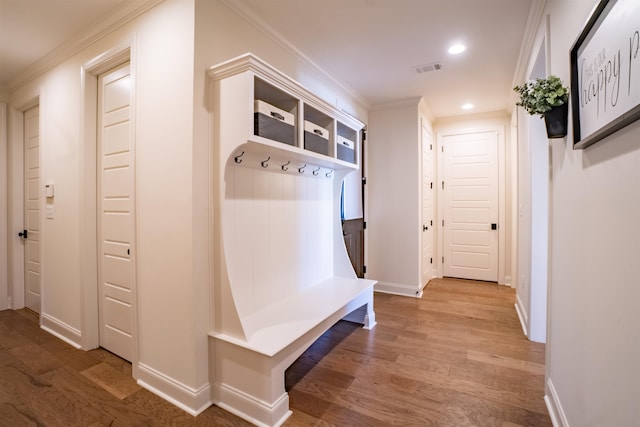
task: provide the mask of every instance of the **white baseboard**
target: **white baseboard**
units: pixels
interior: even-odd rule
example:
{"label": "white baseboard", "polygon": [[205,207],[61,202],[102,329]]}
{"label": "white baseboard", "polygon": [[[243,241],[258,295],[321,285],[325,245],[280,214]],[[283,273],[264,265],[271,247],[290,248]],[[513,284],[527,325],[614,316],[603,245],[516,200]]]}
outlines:
{"label": "white baseboard", "polygon": [[414,286],[379,281],[374,288],[375,292],[385,293],[390,294],[411,297],[417,298],[421,298],[423,294],[423,289],[418,289]]}
{"label": "white baseboard", "polygon": [[552,423],[554,427],[569,427],[569,424],[565,414],[554,386],[550,378],[548,378],[547,381],[547,387],[546,387],[548,394],[545,394],[544,400],[551,419]]}
{"label": "white baseboard", "polygon": [[521,300],[517,294],[516,296],[516,301],[515,306],[516,312],[523,330],[524,335],[528,337],[528,318],[527,313],[525,309]]}
{"label": "white baseboard", "polygon": [[137,368],[137,381],[139,385],[159,396],[190,414],[196,416],[208,408],[212,404],[210,387],[209,383],[195,389],[179,382],[156,370],[142,363],[138,363]]}
{"label": "white baseboard", "polygon": [[81,344],[82,336],[81,331],[45,313],[40,313],[41,324],[41,328],[51,334],[69,344],[77,349],[81,349]]}
{"label": "white baseboard", "polygon": [[284,393],[273,405],[267,403],[225,384],[218,383],[214,383],[213,387],[214,403],[221,408],[248,421],[257,426],[264,427],[279,427],[288,419],[292,412],[289,408],[289,401],[288,394]]}

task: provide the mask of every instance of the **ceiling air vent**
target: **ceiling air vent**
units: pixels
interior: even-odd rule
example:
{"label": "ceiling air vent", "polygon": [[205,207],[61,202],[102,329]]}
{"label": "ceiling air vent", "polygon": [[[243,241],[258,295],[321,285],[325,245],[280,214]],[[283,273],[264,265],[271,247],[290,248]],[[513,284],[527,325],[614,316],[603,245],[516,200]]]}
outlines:
{"label": "ceiling air vent", "polygon": [[430,63],[432,64],[428,64],[416,66],[412,67],[412,71],[413,70],[418,74],[420,74],[432,71],[440,70],[443,66],[439,63]]}

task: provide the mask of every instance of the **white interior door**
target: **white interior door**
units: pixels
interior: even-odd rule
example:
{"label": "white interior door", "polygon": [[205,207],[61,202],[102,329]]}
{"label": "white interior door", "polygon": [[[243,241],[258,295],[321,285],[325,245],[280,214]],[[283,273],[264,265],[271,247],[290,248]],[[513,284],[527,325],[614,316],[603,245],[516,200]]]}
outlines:
{"label": "white interior door", "polygon": [[435,179],[434,174],[433,161],[432,138],[430,133],[427,128],[422,127],[421,135],[422,155],[422,191],[421,216],[422,220],[421,249],[421,283],[424,287],[433,276],[434,278],[433,269],[434,248],[433,241],[434,237],[433,233],[434,201],[433,184]]}
{"label": "white interior door", "polygon": [[39,151],[39,105],[28,110],[24,114],[24,157],[25,161],[24,174],[24,180],[25,186],[24,195],[25,228],[26,236],[22,235],[25,241],[25,303],[26,307],[40,314],[41,300],[41,283],[40,220],[40,174]]}
{"label": "white interior door", "polygon": [[133,289],[135,273],[131,252],[134,233],[133,190],[134,177],[133,173],[131,111],[130,68],[128,63],[100,76],[98,81],[98,253],[100,346],[128,360],[132,360],[133,346]]}
{"label": "white interior door", "polygon": [[499,215],[498,158],[498,135],[496,131],[483,132],[451,135],[446,135],[442,137],[444,171],[442,187],[444,204],[443,210],[444,218],[444,251],[443,272],[444,276],[498,282],[498,219]]}

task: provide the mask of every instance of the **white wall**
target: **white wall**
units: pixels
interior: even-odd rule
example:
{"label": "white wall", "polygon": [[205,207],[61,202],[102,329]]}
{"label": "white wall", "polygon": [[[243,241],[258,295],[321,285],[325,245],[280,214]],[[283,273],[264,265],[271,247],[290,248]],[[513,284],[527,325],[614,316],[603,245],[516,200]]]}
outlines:
{"label": "white wall", "polygon": [[366,199],[367,225],[365,245],[367,250],[367,276],[379,281],[376,289],[408,295],[417,295],[422,290],[420,272],[420,235],[421,231],[420,206],[420,161],[421,157],[419,107],[420,99],[414,99],[407,102],[374,108],[369,114],[369,140],[366,151],[367,161],[367,195]]}
{"label": "white wall", "polygon": [[[640,169],[640,123],[637,122],[584,150],[573,150],[571,129],[566,139],[554,140],[551,144],[551,180],[548,317],[547,350],[547,399],[557,426],[636,426],[640,417],[640,342],[638,331],[640,312],[637,307],[640,300]],[[548,2],[545,12],[550,15],[550,71],[569,83],[569,51],[596,2],[592,0],[558,0]]]}
{"label": "white wall", "polygon": [[[202,299],[193,286],[193,182],[192,178],[193,104],[193,62],[194,6],[191,0],[171,0],[165,2],[92,44],[35,79],[11,91],[11,106],[19,106],[39,94],[41,117],[41,181],[56,183],[55,218],[43,220],[42,245],[42,323],[77,345],[82,344],[86,335],[97,333],[86,329],[84,316],[96,315],[85,303],[84,296],[95,283],[83,281],[83,253],[96,249],[86,247],[83,228],[85,195],[95,191],[84,187],[96,184],[84,181],[88,159],[82,155],[89,150],[83,132],[83,90],[80,70],[82,66],[103,53],[123,45],[130,45],[135,104],[135,152],[136,244],[133,249],[137,259],[136,287],[138,344],[133,372],[145,367],[138,375],[148,382],[170,383],[193,393],[184,393],[193,399],[202,384],[197,372],[207,368],[206,362],[196,363],[198,349],[194,344],[197,331],[193,303]],[[15,179],[11,186],[20,187],[22,183]]]}
{"label": "white wall", "polygon": [[[27,104],[39,98],[41,115],[41,179],[56,184],[55,217],[44,222],[42,251],[43,323],[73,344],[82,345],[89,334],[97,335],[87,317],[98,315],[87,301],[95,290],[95,262],[88,254],[95,253],[95,239],[91,239],[91,221],[85,218],[95,212],[95,157],[85,133],[86,113],[81,68],[106,52],[129,45],[134,85],[136,237],[134,250],[136,259],[137,343],[133,376],[193,414],[210,403],[208,339],[210,324],[212,253],[210,182],[211,142],[205,70],[212,65],[248,51],[254,52],[326,99],[366,121],[366,108],[346,90],[275,41],[253,27],[221,2],[206,0],[166,0],[131,21],[112,26],[106,36],[83,46],[77,53],[59,58],[57,65],[45,70],[32,80],[21,83],[9,93],[9,106],[18,112]],[[16,194],[3,212],[20,210],[22,181],[20,173],[10,177],[8,185]],[[21,157],[21,139],[12,137],[9,145],[0,138],[1,151],[9,146],[9,158]],[[0,277],[0,305],[11,293]],[[7,167],[0,163],[0,197]],[[48,57],[48,64],[57,62]]]}

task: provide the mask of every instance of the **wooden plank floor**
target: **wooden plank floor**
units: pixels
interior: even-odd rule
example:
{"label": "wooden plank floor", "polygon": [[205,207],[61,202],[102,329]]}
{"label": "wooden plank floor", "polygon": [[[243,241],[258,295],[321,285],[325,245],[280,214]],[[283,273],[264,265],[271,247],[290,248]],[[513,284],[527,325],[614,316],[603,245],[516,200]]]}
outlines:
{"label": "wooden plank floor", "polygon": [[[376,294],[375,299],[378,325],[370,332],[348,322],[340,322],[325,334],[287,370],[286,382],[293,414],[285,426],[530,426],[552,426],[543,401],[544,345],[529,342],[523,335],[514,308],[514,293],[511,289],[485,283],[447,279],[431,281],[422,299]],[[35,315],[27,310],[0,311],[0,426],[249,426],[246,422],[214,406],[195,418],[138,386],[131,377],[131,365],[104,350],[79,351],[40,329]]]}

